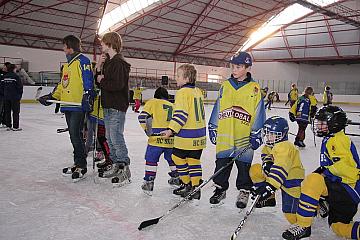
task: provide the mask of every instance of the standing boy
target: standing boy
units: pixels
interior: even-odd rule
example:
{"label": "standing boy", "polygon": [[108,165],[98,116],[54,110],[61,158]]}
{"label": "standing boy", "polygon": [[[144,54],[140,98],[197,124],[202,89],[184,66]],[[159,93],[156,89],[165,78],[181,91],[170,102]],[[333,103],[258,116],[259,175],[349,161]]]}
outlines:
{"label": "standing boy", "polygon": [[[172,156],[172,158],[175,163],[182,182],[181,186],[173,191],[174,194],[183,197],[187,196],[190,192],[200,185],[202,174],[202,169],[200,160],[202,151],[206,146],[206,134],[205,115],[203,101],[203,95],[200,89],[195,86],[197,72],[193,65],[183,64],[177,70],[177,76],[176,78],[177,86],[181,87],[177,92],[175,98],[174,111],[168,130],[162,131],[164,138],[168,138],[172,135],[174,135],[174,146]],[[192,196],[192,199],[200,199],[200,190]]]}
{"label": "standing boy", "polygon": [[326,86],[323,94],[323,105],[326,106],[332,104],[333,96],[332,92],[330,90],[330,86]]}
{"label": "standing boy", "polygon": [[143,88],[139,86],[141,85],[139,84],[138,83],[135,89],[134,88],[134,93],[133,97],[135,104],[133,108],[133,111],[137,113],[139,113],[139,109],[141,105],[142,95]]}
{"label": "standing boy", "polygon": [[311,115],[314,111],[312,108],[317,106],[312,105],[310,97],[311,97],[313,92],[313,88],[309,86],[304,90],[304,94],[300,97],[298,99],[289,111],[289,118],[292,122],[296,121],[298,125],[298,131],[295,140],[294,145],[303,148],[307,145],[304,144],[305,136],[305,131],[309,123],[310,123]]}
{"label": "standing boy", "polygon": [[320,154],[320,167],[306,177],[302,184],[301,190],[301,194],[297,211],[296,223],[288,228],[282,235],[283,239],[292,240],[307,238],[311,235],[311,227],[313,219],[316,215],[318,206],[320,203],[320,198],[324,196],[328,204],[328,222],[334,233],[340,237],[348,239],[360,239],[360,221],[353,221],[353,218],[357,212],[358,205],[360,201],[360,183],[359,179],[360,169],[360,160],[355,146],[351,139],[343,133],[347,123],[346,113],[340,108],[332,105],[321,107],[315,115],[314,128],[314,133],[318,136],[323,138]]}
{"label": "standing boy", "polygon": [[289,93],[288,94],[288,100],[285,104],[285,107],[290,101],[290,107],[292,107],[295,103],[298,98],[298,90],[296,86],[296,84],[292,84],[291,87],[291,89]]}
{"label": "standing boy", "polygon": [[145,155],[145,171],[144,182],[141,187],[146,193],[150,193],[153,191],[154,181],[156,177],[158,164],[160,156],[163,154],[165,159],[168,163],[170,170],[169,174],[170,178],[168,182],[171,185],[180,185],[180,180],[176,170],[176,166],[172,160],[171,156],[174,142],[173,136],[166,140],[162,136],[158,136],[159,133],[167,128],[171,119],[173,111],[173,104],[168,101],[169,97],[167,90],[162,87],[160,87],[155,91],[154,98],[147,101],[143,109],[138,118],[140,125],[148,136],[148,144]]}
{"label": "standing boy", "polygon": [[[236,203],[237,208],[245,208],[247,204],[252,182],[249,175],[249,171],[253,157],[253,150],[257,149],[261,144],[261,137],[260,131],[265,120],[265,110],[259,84],[253,80],[249,71],[252,64],[251,56],[245,52],[239,52],[230,59],[232,74],[230,78],[222,84],[208,124],[209,132],[209,136],[212,143],[216,145],[216,165],[215,172],[231,161],[235,154],[250,146],[252,147],[244,153],[235,161],[238,171],[236,186],[239,191]],[[226,197],[226,191],[229,187],[228,180],[230,176],[232,164],[213,179],[216,186],[214,194],[210,199],[210,204],[217,204]]]}
{"label": "standing boy", "polygon": [[74,151],[74,165],[63,169],[63,175],[72,175],[72,180],[77,181],[82,178],[87,171],[87,165],[85,147],[83,139],[83,127],[85,112],[89,112],[92,111],[93,96],[94,96],[93,75],[91,68],[91,63],[89,59],[80,52],[80,39],[72,35],[68,35],[63,40],[63,49],[66,55],[67,61],[63,66],[61,81],[54,92],[39,98],[40,103],[46,106],[52,104],[46,101],[49,100],[54,99],[62,101],[78,103],[78,105],[61,104],[60,111],[65,113],[66,122],[69,130],[70,138]]}

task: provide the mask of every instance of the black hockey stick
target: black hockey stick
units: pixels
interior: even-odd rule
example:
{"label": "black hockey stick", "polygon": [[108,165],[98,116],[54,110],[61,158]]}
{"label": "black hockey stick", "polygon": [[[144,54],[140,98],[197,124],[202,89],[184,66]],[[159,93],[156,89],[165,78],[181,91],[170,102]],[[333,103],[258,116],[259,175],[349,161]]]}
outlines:
{"label": "black hockey stick", "polygon": [[42,91],[42,87],[40,87],[36,90],[35,99],[36,100],[38,100],[40,96]]}
{"label": "black hockey stick", "polygon": [[57,128],[57,133],[63,133],[69,131],[69,129],[67,128],[59,128],[58,130]]}
{"label": "black hockey stick", "polygon": [[237,237],[239,233],[243,227],[246,221],[252,212],[254,208],[260,197],[260,195],[257,195],[255,199],[253,201],[251,205],[247,211],[244,217],[240,222],[240,223],[232,235],[230,239],[231,240],[235,240]]}
{"label": "black hockey stick", "polygon": [[186,196],[160,217],[144,221],[139,225],[138,230],[141,230],[149,226],[157,224],[160,220],[161,219],[168,215],[174,210],[187,201],[196,193],[207,184],[214,178],[219,174],[226,168],[233,164],[234,161],[241,156],[247,151],[251,148],[249,146],[245,148],[239,153],[234,157],[233,156],[232,160],[222,167],[211,176],[210,178],[203,182],[196,188]]}

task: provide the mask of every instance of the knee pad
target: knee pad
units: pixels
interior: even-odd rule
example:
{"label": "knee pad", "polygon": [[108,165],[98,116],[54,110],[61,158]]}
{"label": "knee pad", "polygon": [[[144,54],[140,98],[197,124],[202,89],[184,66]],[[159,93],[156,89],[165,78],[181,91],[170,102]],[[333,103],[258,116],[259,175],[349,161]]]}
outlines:
{"label": "knee pad", "polygon": [[347,224],[339,222],[331,224],[331,227],[333,231],[336,235],[340,237],[344,237],[348,239],[351,239],[351,235],[352,227],[353,224]]}
{"label": "knee pad", "polygon": [[317,199],[322,195],[323,196],[327,196],[327,189],[324,178],[323,176],[317,173],[311,173],[306,177],[302,183],[301,190],[302,188],[302,192],[309,196],[313,197]]}

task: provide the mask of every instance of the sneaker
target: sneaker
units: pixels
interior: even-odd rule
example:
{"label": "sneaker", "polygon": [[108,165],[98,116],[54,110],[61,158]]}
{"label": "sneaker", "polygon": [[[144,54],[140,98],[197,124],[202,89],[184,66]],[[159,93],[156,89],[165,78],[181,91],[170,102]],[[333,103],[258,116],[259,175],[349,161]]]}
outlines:
{"label": "sneaker", "polygon": [[149,180],[147,181],[145,180],[142,185],[141,187],[143,191],[152,192],[154,187],[154,180]]}
{"label": "sneaker", "polygon": [[258,201],[255,206],[257,208],[270,207],[274,207],[276,206],[276,202],[275,195],[274,195],[269,198],[265,200]]}
{"label": "sneaker", "polygon": [[77,166],[75,165],[74,165],[70,167],[63,168],[62,173],[64,176],[68,176],[70,175],[76,170]]}
{"label": "sneaker", "polygon": [[84,178],[84,176],[87,171],[87,169],[85,168],[76,168],[72,174],[72,178],[74,182],[76,182]]}
{"label": "sneaker", "polygon": [[12,131],[22,131],[22,128],[11,128]]}
{"label": "sneaker", "polygon": [[238,208],[242,208],[240,209],[246,208],[248,201],[250,193],[250,191],[248,190],[242,189],[241,188],[237,197],[236,206]]}
{"label": "sneaker", "polygon": [[218,187],[216,187],[215,191],[214,189],[214,193],[213,195],[209,200],[210,204],[219,204],[221,201],[222,200],[226,198],[226,191]]}
{"label": "sneaker", "polygon": [[101,171],[99,171],[99,177],[104,178],[109,178],[114,177],[118,174],[120,170],[120,165],[122,165],[121,167],[124,168],[124,165],[119,163],[114,163],[111,165],[107,166],[107,169],[102,168],[104,169]]}
{"label": "sneaker", "polygon": [[172,185],[173,186],[179,186],[181,185],[181,181],[178,173],[179,172],[173,171],[168,173],[170,177],[169,181],[168,179],[168,184]]}
{"label": "sneaker", "polygon": [[7,128],[7,126],[3,124],[0,124],[0,129],[3,128]]}
{"label": "sneaker", "polygon": [[182,197],[184,197],[188,195],[191,191],[191,186],[192,185],[188,184],[181,183],[180,187],[174,190],[173,189],[173,194],[178,195]]}
{"label": "sneaker", "polygon": [[311,233],[311,227],[300,227],[299,225],[295,224],[293,225],[291,225],[284,233],[283,231],[282,237],[287,240],[296,240],[304,238],[310,237]]}

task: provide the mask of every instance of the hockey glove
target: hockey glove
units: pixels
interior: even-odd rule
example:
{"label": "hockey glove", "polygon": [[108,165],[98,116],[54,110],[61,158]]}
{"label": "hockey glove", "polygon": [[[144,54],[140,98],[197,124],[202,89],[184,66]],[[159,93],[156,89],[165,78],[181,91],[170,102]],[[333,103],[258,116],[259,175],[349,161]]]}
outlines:
{"label": "hockey glove", "polygon": [[265,185],[264,185],[260,187],[255,190],[255,195],[259,195],[260,197],[259,201],[265,200],[267,199],[275,193],[276,189],[275,187],[270,184],[266,182]]}
{"label": "hockey glove", "polygon": [[263,161],[262,166],[263,172],[266,173],[264,174],[268,176],[270,172],[272,165],[274,164],[272,160],[265,160],[266,161]]}
{"label": "hockey glove", "polygon": [[93,107],[94,99],[92,92],[91,94],[90,91],[86,91],[83,95],[81,106],[82,106],[82,110],[85,112],[91,112],[93,111]]}
{"label": "hockey glove", "polygon": [[41,98],[40,96],[38,100],[42,105],[47,106],[48,106],[52,104],[51,102],[46,102],[49,100],[55,100],[57,99],[53,98],[51,93],[49,93],[49,94],[41,96]]}
{"label": "hockey glove", "polygon": [[289,113],[289,118],[291,122],[294,122],[296,119],[294,114],[290,112]]}
{"label": "hockey glove", "polygon": [[217,130],[215,125],[211,124],[208,125],[209,137],[212,144],[216,145],[217,134]]}
{"label": "hockey glove", "polygon": [[250,140],[251,148],[254,150],[258,149],[262,144],[261,131],[261,129],[257,130],[259,131],[252,131],[250,135]]}

